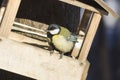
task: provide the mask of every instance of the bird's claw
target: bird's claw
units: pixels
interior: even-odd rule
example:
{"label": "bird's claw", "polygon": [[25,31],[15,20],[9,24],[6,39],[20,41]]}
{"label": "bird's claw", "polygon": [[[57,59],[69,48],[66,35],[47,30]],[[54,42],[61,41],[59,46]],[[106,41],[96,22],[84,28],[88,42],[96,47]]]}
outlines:
{"label": "bird's claw", "polygon": [[54,52],[54,50],[51,50],[50,53],[51,56]]}
{"label": "bird's claw", "polygon": [[65,53],[61,52],[60,55],[59,59],[62,59],[64,54]]}

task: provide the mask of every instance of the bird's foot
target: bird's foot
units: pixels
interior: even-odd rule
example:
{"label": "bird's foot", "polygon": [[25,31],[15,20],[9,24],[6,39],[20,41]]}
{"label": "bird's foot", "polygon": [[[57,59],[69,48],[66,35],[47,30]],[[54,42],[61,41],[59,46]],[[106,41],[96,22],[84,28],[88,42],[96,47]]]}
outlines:
{"label": "bird's foot", "polygon": [[65,53],[61,52],[60,55],[59,59],[62,59],[64,54]]}
{"label": "bird's foot", "polygon": [[51,56],[54,52],[54,50],[51,50],[50,53]]}

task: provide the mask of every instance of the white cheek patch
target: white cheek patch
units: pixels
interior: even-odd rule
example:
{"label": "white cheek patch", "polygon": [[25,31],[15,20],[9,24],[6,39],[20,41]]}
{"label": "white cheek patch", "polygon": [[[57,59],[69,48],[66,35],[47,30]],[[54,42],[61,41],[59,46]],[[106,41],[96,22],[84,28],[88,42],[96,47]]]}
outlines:
{"label": "white cheek patch", "polygon": [[56,30],[50,30],[49,32],[54,35],[59,33],[60,30],[58,29],[54,29]]}

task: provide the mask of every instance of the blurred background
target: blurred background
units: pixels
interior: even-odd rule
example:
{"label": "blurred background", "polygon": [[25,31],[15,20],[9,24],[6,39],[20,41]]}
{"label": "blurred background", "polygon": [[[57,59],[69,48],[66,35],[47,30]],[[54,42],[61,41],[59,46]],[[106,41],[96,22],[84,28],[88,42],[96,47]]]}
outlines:
{"label": "blurred background", "polygon": [[[88,58],[91,64],[89,71],[89,73],[87,79],[88,80],[120,80],[120,19],[117,20],[115,19],[110,15],[108,16],[103,16],[103,17],[100,24],[97,32],[92,45]],[[108,5],[110,7],[116,12],[120,15],[120,0],[104,0]]]}

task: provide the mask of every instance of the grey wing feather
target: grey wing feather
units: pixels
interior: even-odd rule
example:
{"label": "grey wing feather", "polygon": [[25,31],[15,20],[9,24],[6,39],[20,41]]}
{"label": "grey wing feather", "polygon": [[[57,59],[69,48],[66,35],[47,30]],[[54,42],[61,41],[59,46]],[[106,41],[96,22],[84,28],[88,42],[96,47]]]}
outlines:
{"label": "grey wing feather", "polygon": [[77,42],[77,40],[78,36],[76,35],[70,35],[72,36],[68,37],[68,41]]}

